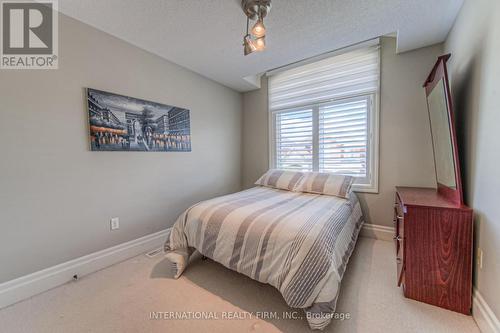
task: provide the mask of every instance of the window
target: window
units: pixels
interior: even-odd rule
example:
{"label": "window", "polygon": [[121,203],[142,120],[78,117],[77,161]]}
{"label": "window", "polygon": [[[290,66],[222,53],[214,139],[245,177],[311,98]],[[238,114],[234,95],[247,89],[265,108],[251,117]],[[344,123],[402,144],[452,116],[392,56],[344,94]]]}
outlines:
{"label": "window", "polygon": [[272,167],[285,169],[339,173],[356,177],[354,189],[358,191],[378,192],[378,105],[380,66],[378,45],[373,45],[271,75],[269,79],[269,101],[271,120],[271,157]]}

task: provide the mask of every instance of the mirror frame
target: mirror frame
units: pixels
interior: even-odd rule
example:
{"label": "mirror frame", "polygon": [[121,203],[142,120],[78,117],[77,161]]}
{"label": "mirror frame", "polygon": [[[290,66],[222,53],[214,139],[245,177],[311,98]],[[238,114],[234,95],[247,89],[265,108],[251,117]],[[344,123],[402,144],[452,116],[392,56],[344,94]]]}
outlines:
{"label": "mirror frame", "polygon": [[[452,54],[447,54],[439,57],[423,86],[425,89],[427,99],[436,85],[443,79],[445,87],[445,93],[447,101],[449,122],[452,147],[455,169],[456,189],[440,184],[437,180],[437,169],[436,172],[436,177],[438,194],[439,194],[458,205],[463,205],[463,194],[457,141],[453,105],[448,77],[448,73],[446,64]],[[431,128],[431,138],[432,136],[432,128],[430,123],[429,125]],[[427,102],[428,114],[429,112],[428,100]],[[434,142],[433,144],[433,154],[434,152]],[[434,163],[436,164],[435,159],[434,155]]]}

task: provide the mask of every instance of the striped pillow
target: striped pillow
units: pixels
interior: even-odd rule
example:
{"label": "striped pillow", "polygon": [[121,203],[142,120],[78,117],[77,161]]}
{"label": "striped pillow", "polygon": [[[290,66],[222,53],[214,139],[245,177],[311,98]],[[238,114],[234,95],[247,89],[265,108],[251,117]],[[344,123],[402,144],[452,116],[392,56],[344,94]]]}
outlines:
{"label": "striped pillow", "polygon": [[322,194],[336,196],[343,198],[348,198],[354,178],[350,176],[329,173],[309,172],[304,175],[303,181],[298,186],[297,191],[312,193],[317,194]]}
{"label": "striped pillow", "polygon": [[255,185],[270,187],[285,190],[294,191],[299,183],[304,177],[304,173],[302,172],[281,170],[275,169],[270,169],[256,181]]}

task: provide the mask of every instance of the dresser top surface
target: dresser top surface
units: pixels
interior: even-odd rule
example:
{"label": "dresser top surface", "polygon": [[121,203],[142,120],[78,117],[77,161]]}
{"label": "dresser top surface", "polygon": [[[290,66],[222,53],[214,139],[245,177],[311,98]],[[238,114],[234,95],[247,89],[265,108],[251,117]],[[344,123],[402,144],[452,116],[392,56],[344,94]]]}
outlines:
{"label": "dresser top surface", "polygon": [[467,210],[471,209],[466,206],[457,204],[448,200],[437,192],[437,189],[433,188],[407,187],[396,187],[397,192],[400,199],[404,206],[410,206],[433,207],[439,208],[462,209]]}

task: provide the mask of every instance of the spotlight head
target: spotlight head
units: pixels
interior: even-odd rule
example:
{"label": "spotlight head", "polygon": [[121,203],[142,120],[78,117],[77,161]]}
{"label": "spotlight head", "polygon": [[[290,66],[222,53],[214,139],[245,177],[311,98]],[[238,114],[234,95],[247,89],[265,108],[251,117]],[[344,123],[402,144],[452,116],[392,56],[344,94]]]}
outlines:
{"label": "spotlight head", "polygon": [[256,51],[261,51],[265,50],[266,46],[265,38],[264,36],[259,38],[258,39],[257,37],[253,43],[256,48]]}
{"label": "spotlight head", "polygon": [[257,22],[255,24],[252,29],[252,33],[254,37],[259,38],[264,37],[266,34],[266,29],[263,23],[263,20],[259,18]]}
{"label": "spotlight head", "polygon": [[249,34],[247,34],[244,38],[243,44],[244,48],[244,55],[246,56],[258,50],[254,42]]}

